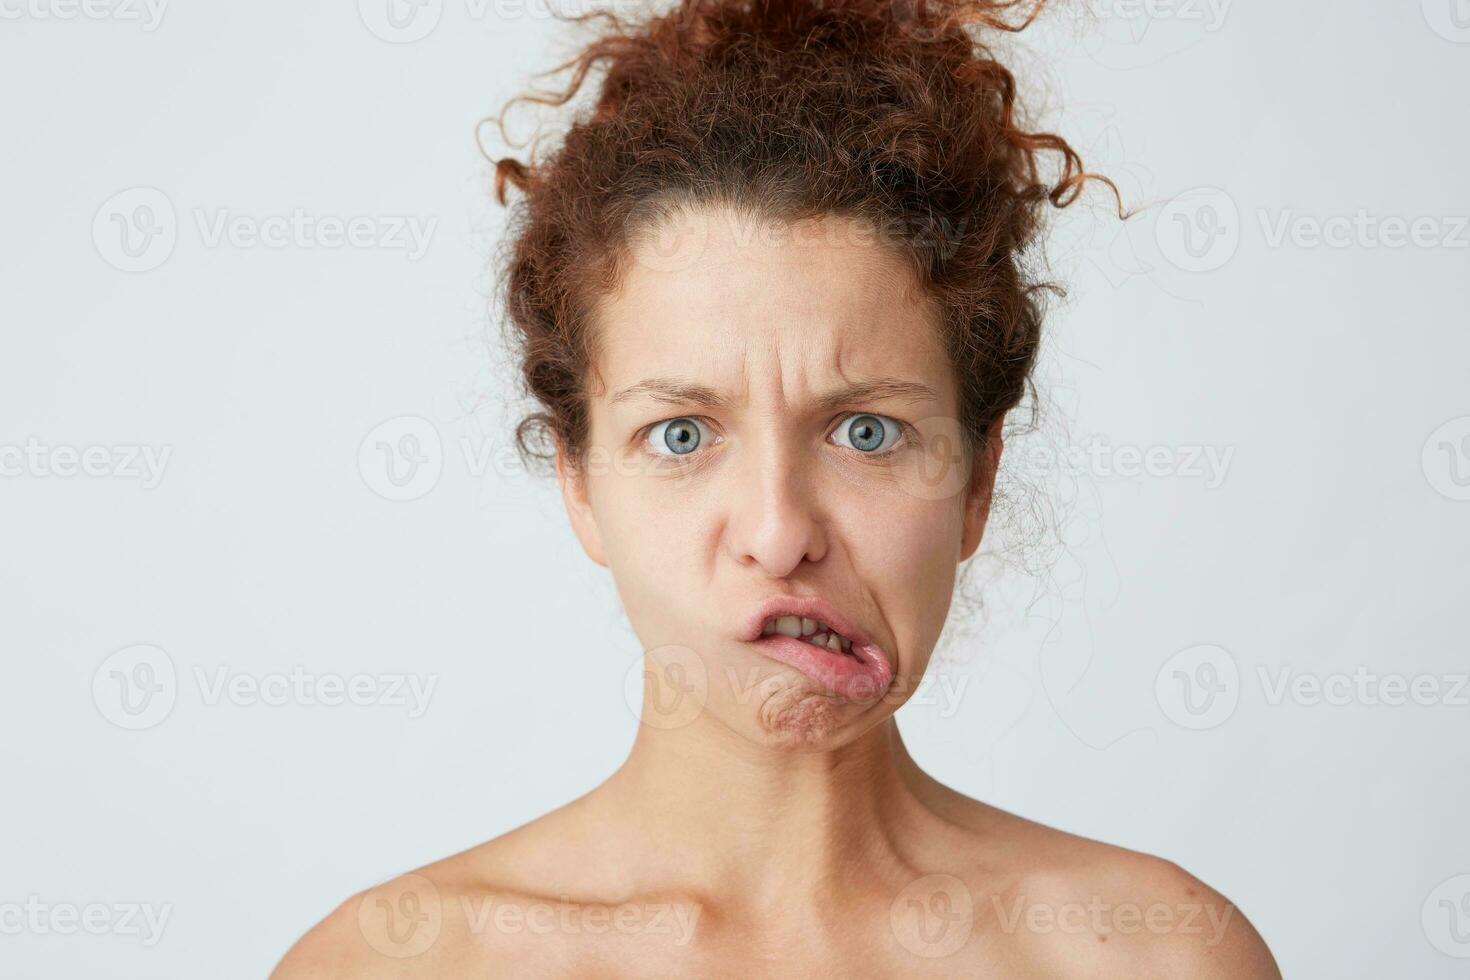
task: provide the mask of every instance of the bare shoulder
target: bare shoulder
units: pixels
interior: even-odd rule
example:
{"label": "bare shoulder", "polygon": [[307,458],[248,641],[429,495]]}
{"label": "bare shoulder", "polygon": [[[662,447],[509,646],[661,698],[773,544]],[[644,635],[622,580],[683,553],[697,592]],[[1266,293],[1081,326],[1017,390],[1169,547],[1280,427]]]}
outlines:
{"label": "bare shoulder", "polygon": [[1279,980],[1280,972],[1262,937],[1234,903],[1175,863],[1162,858],[1088,839],[976,803],[987,812],[971,811],[989,827],[990,843],[982,845],[984,871],[975,894],[977,925],[1012,940],[1020,971],[1052,976],[1108,977],[1175,976]]}
{"label": "bare shoulder", "polygon": [[[407,978],[470,974],[487,977],[529,977],[566,975],[566,966],[555,943],[516,941],[527,935],[527,929],[505,928],[507,917],[541,900],[515,885],[517,859],[529,826],[391,879],[347,898],[296,942],[271,974],[272,980],[321,980],[328,978]],[[500,867],[509,872],[502,876],[494,873]]]}
{"label": "bare shoulder", "polygon": [[531,978],[581,976],[599,964],[597,975],[610,976],[605,964],[616,962],[649,968],[656,959],[670,968],[689,948],[700,913],[698,902],[683,894],[629,892],[635,869],[608,847],[579,799],[500,836],[390,880],[348,898],[295,944],[277,967],[272,980],[349,977],[386,978],[461,976]]}

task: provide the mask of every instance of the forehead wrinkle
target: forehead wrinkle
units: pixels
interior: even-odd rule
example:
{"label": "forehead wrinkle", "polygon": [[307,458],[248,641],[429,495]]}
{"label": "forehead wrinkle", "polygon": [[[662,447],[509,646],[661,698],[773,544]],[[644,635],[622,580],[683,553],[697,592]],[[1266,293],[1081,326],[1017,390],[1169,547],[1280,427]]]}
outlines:
{"label": "forehead wrinkle", "polygon": [[[748,402],[753,363],[777,365],[768,388],[774,405],[762,411],[771,415],[789,409],[793,401],[802,400],[801,408],[829,411],[844,407],[860,407],[862,402],[890,400],[912,404],[941,401],[941,392],[928,382],[930,338],[916,338],[902,343],[912,351],[913,341],[924,349],[917,363],[896,370],[888,357],[869,356],[865,367],[857,363],[860,345],[871,346],[872,332],[882,321],[911,319],[878,311],[849,311],[802,326],[794,323],[766,329],[763,336],[749,338],[750,349],[764,351],[764,358],[746,356],[740,368]],[[787,357],[783,358],[782,341],[787,340]],[[918,369],[917,376],[909,368]]]}
{"label": "forehead wrinkle", "polygon": [[[664,319],[683,303],[658,294],[671,287],[692,303],[688,313],[711,316],[715,346],[699,340],[686,352],[704,363],[698,373],[654,372],[661,375],[680,374],[684,384],[721,374],[717,345],[741,361],[728,376],[737,386],[722,392],[724,406],[740,400],[749,405],[753,392],[763,387],[771,393],[771,412],[784,412],[803,391],[815,389],[807,365],[822,373],[832,372],[846,384],[856,375],[911,374],[908,370],[893,371],[884,350],[901,355],[905,363],[920,353],[912,344],[926,348],[916,366],[927,377],[932,337],[901,338],[880,329],[884,320],[913,329],[930,324],[931,314],[913,271],[898,257],[880,248],[816,250],[812,256],[780,255],[780,250],[758,251],[752,257],[761,260],[786,258],[803,267],[796,280],[815,279],[805,285],[779,275],[764,288],[757,282],[737,283],[738,276],[650,278],[633,271],[634,284],[617,298],[654,307]],[[717,269],[742,266],[741,255],[710,249],[704,258]],[[755,263],[773,271],[782,265],[763,261]],[[705,391],[700,400],[714,402]]]}

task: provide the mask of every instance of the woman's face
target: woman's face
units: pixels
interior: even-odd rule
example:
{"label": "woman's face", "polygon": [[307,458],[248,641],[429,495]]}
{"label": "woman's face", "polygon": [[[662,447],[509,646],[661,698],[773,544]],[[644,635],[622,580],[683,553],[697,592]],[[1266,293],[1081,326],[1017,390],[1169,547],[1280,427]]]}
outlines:
{"label": "woman's face", "polygon": [[[633,628],[651,655],[656,717],[645,706],[645,721],[656,726],[716,723],[759,743],[796,748],[831,748],[850,740],[897,710],[921,678],[948,611],[958,564],[976,550],[985,521],[999,443],[976,465],[959,440],[957,393],[932,310],[921,298],[903,261],[852,220],[834,217],[762,227],[728,210],[685,212],[653,242],[636,246],[620,292],[604,298],[595,314],[601,353],[591,378],[589,451],[579,480],[558,458],[558,475],[574,527],[589,556],[610,568]],[[823,659],[852,653],[792,647],[785,638],[759,638],[762,602],[782,597],[820,597],[877,647],[887,670]]]}

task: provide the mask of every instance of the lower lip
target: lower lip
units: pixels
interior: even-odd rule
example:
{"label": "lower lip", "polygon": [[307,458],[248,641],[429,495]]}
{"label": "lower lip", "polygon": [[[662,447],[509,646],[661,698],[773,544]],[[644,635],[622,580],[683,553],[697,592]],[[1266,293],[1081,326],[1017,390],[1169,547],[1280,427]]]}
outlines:
{"label": "lower lip", "polygon": [[835,651],[780,634],[769,634],[751,642],[766,656],[794,668],[822,686],[831,693],[851,701],[860,702],[875,702],[892,683],[892,672],[886,658],[876,647],[853,645],[851,653]]}

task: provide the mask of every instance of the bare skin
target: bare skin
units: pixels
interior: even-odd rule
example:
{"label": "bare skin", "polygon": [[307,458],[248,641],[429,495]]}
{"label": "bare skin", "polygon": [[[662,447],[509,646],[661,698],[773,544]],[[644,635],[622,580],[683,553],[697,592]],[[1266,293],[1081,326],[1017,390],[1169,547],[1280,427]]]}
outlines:
{"label": "bare skin", "polygon": [[[570,520],[588,556],[609,568],[647,657],[644,723],[624,766],[587,795],[508,834],[352,897],[300,940],[277,968],[275,978],[451,976],[520,977],[1280,977],[1261,936],[1227,900],[1169,862],[1056,831],[965,797],[930,778],[909,757],[892,716],[921,679],[947,613],[958,565],[979,548],[1001,449],[997,428],[984,454],[962,456],[958,481],[935,480],[922,464],[950,443],[959,397],[928,306],[896,256],[844,218],[802,222],[772,240],[723,210],[688,212],[676,249],[641,251],[597,317],[604,341],[590,398],[592,455],[577,469],[561,454],[557,470]],[[741,632],[752,607],[774,595],[820,595],[862,628],[890,660],[895,682],[881,697],[839,697],[812,677],[768,657]],[[903,438],[880,460],[840,434],[856,415],[876,415]],[[679,379],[715,390],[717,404],[687,392],[618,396],[648,378]],[[672,460],[658,423],[681,418],[698,449]],[[849,384],[883,378],[909,384],[836,401],[823,397]]]}

